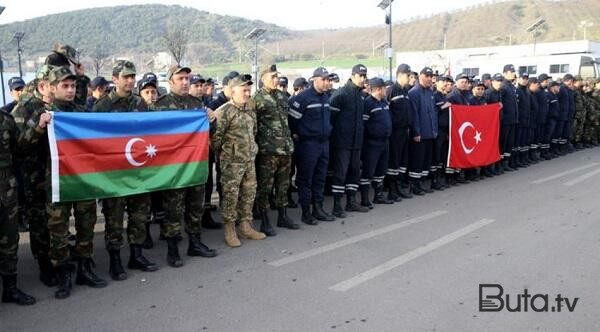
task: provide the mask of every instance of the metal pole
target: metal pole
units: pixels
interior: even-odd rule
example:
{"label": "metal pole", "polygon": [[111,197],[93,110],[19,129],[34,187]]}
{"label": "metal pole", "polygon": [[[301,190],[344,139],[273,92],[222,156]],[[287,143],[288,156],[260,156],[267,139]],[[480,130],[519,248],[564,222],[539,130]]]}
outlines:
{"label": "metal pole", "polygon": [[[392,6],[390,2],[389,9],[389,35],[388,46],[390,50],[392,50]],[[389,58],[389,74],[390,80],[392,80],[393,82],[392,73],[392,68],[393,56],[391,51],[390,54],[388,54]]]}
{"label": "metal pole", "polygon": [[18,61],[19,75],[21,79],[23,77],[21,63],[21,55],[22,51],[20,45],[21,38],[17,38],[18,54]]}
{"label": "metal pole", "polygon": [[1,50],[0,52],[0,80],[2,83],[2,89],[3,105],[6,105],[5,86],[3,73],[4,69],[3,58],[2,60]]}
{"label": "metal pole", "polygon": [[535,57],[536,51],[536,45],[537,39],[537,35],[534,30],[534,41],[533,54]]}
{"label": "metal pole", "polygon": [[258,55],[259,57],[258,50],[258,39],[260,38],[256,38],[255,41],[255,49],[254,68],[254,76],[256,81],[254,85],[255,87],[255,91],[258,91],[259,79],[258,74],[259,70],[258,69]]}

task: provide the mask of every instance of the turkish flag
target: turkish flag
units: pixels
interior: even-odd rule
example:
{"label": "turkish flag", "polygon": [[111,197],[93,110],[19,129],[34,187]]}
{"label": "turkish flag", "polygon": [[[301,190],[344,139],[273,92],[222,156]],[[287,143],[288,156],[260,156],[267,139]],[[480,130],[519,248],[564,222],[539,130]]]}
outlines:
{"label": "turkish flag", "polygon": [[499,145],[500,119],[500,103],[476,106],[456,105],[451,105],[450,110],[450,129],[448,161],[449,167],[458,168],[470,168],[490,165],[500,159]]}

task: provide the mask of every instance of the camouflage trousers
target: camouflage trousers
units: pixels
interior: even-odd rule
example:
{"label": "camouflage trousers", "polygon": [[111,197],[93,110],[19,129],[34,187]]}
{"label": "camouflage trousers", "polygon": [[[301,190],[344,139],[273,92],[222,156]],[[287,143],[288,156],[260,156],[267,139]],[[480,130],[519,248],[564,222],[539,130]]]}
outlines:
{"label": "camouflage trousers", "polygon": [[221,184],[223,193],[222,214],[224,223],[234,223],[239,216],[240,221],[253,222],[252,209],[256,193],[256,173],[254,161],[243,163],[232,163],[222,159],[220,163],[221,171]]}
{"label": "camouflage trousers", "polygon": [[579,143],[583,138],[584,131],[584,127],[586,120],[586,112],[581,112],[576,114],[575,118],[573,131],[574,135],[574,142]]}
{"label": "camouflage trousers", "polygon": [[18,197],[15,178],[11,176],[9,171],[4,171],[0,170],[0,276],[17,274],[17,255],[19,238],[18,225],[18,205],[17,203]]}
{"label": "camouflage trousers", "polygon": [[48,222],[47,226],[49,231],[50,241],[49,257],[54,265],[59,265],[66,264],[70,258],[69,241],[69,224],[72,208],[74,213],[76,233],[76,243],[73,254],[77,257],[86,258],[92,257],[93,253],[93,245],[94,229],[96,222],[96,218],[97,208],[95,200],[59,203],[47,203]]}
{"label": "camouflage trousers", "polygon": [[141,245],[145,241],[146,235],[145,225],[150,208],[150,194],[140,194],[127,197],[102,199],[102,212],[105,218],[105,241],[106,249],[110,251],[115,250],[120,250],[123,246],[123,240],[124,214],[126,210],[128,217],[127,228],[127,236],[129,244]]}
{"label": "camouflage trousers", "polygon": [[31,250],[34,257],[47,256],[50,246],[49,241],[49,236],[47,224],[48,220],[46,213],[46,199],[45,182],[40,182],[28,181],[28,179],[33,179],[27,174],[25,174],[25,180],[23,184],[25,200],[24,199],[23,209],[26,219],[29,225],[30,243]]}
{"label": "camouflage trousers", "polygon": [[584,127],[584,131],[583,136],[584,141],[589,143],[596,144],[599,142],[600,126],[595,123],[591,122],[593,121],[588,121]]}
{"label": "camouflage trousers", "polygon": [[165,219],[162,226],[163,233],[165,237],[172,237],[181,234],[181,222],[185,221],[185,231],[190,234],[200,234],[202,215],[204,211],[204,196],[205,186],[201,185],[182,189],[176,189],[162,192],[163,202],[163,208],[165,212]]}
{"label": "camouflage trousers", "polygon": [[289,185],[289,176],[291,165],[291,156],[287,155],[258,155],[256,163],[256,173],[258,190],[257,195],[257,204],[259,208],[265,210],[269,208],[269,196],[274,189],[275,192],[275,203],[277,208],[281,208],[287,206],[287,192]]}

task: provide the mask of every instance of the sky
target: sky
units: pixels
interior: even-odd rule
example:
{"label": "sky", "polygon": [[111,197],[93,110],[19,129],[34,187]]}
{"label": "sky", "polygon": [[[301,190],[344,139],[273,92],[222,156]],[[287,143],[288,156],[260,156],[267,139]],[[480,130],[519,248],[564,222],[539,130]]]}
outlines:
{"label": "sky", "polygon": [[[223,15],[238,16],[250,19],[258,19],[296,30],[369,26],[384,24],[384,11],[377,7],[381,0],[193,0],[183,1],[173,0],[151,1],[142,1],[104,0],[100,1],[80,0],[38,1],[34,4],[30,1],[16,0],[0,1],[0,6],[7,7],[0,16],[0,25],[46,15],[87,8],[116,6],[126,4],[130,5],[156,3],[168,5],[176,4]],[[488,0],[395,0],[392,4],[392,13],[393,21],[448,11],[467,7],[492,1]]]}

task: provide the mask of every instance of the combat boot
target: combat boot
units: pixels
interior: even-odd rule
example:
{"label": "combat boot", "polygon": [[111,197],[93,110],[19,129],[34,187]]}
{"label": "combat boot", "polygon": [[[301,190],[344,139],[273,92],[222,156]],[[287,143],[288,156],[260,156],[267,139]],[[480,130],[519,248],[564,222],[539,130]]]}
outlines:
{"label": "combat boot", "polygon": [[302,214],[301,219],[303,223],[310,225],[317,225],[318,223],[317,219],[313,217],[312,213],[311,215],[311,210],[309,205],[302,205]]}
{"label": "combat boot", "polygon": [[278,208],[278,211],[277,226],[280,227],[291,229],[298,229],[301,227],[296,223],[292,220],[292,219],[288,217],[287,213],[287,209],[284,207],[280,208]]}
{"label": "combat boot", "polygon": [[287,192],[287,201],[288,199],[287,207],[290,208],[296,208],[299,206],[293,198],[292,192],[293,191],[289,190]]}
{"label": "combat boot", "polygon": [[183,266],[183,262],[179,254],[177,237],[173,236],[174,237],[168,237],[166,238],[168,251],[167,254],[167,262],[169,266],[176,268]]}
{"label": "combat boot", "polygon": [[346,211],[351,212],[359,212],[364,213],[369,211],[369,208],[358,204],[355,199],[355,191],[351,191],[347,194],[347,198]]}
{"label": "combat boot", "polygon": [[237,247],[241,246],[241,242],[239,240],[237,236],[235,225],[235,222],[231,221],[232,222],[225,222],[224,225],[224,237],[226,244],[230,247]]}
{"label": "combat boot", "polygon": [[320,221],[325,221],[329,222],[335,220],[335,216],[331,215],[324,211],[322,202],[313,202],[312,216],[316,219]]}
{"label": "combat boot", "polygon": [[248,239],[255,240],[261,240],[267,237],[263,232],[259,232],[254,229],[249,221],[241,221],[240,226],[240,234],[243,236]]}
{"label": "combat boot", "polygon": [[203,228],[210,229],[220,229],[222,228],[222,224],[217,222],[212,218],[212,215],[209,208],[205,208],[203,213],[202,218],[201,224]]}
{"label": "combat boot", "polygon": [[142,246],[140,245],[130,244],[130,258],[128,264],[128,269],[133,269],[140,270],[146,272],[151,272],[156,271],[160,268],[158,265],[148,260],[143,256],[142,251]]}
{"label": "combat boot", "polygon": [[396,179],[392,178],[389,182],[389,186],[388,184],[389,189],[388,193],[387,200],[395,202],[399,202],[402,201],[402,198],[399,191],[400,189]]}
{"label": "combat boot", "polygon": [[392,200],[387,199],[383,191],[383,186],[381,183],[374,187],[375,195],[373,202],[375,204],[392,204],[395,202]]}
{"label": "combat boot", "polygon": [[431,189],[439,191],[443,191],[445,188],[443,184],[442,186],[440,179],[440,175],[437,173],[439,172],[435,172],[432,177],[431,184]]}
{"label": "combat boot", "polygon": [[273,236],[277,235],[276,231],[275,230],[272,226],[268,216],[268,211],[265,209],[259,209],[260,216],[261,222],[260,231],[266,235],[269,236]]}
{"label": "combat boot", "polygon": [[193,234],[189,233],[188,236],[188,246],[187,255],[195,257],[197,256],[206,257],[213,257],[217,256],[216,250],[208,248],[205,244],[201,242],[200,234]]}
{"label": "combat boot", "polygon": [[415,179],[411,181],[411,190],[413,194],[417,196],[421,196],[425,195],[425,191],[423,189],[421,185],[421,181],[419,179]]}
{"label": "combat boot", "polygon": [[124,269],[122,265],[120,254],[120,250],[109,250],[109,274],[113,280],[117,281],[121,281],[127,279],[127,274]]}
{"label": "combat boot", "polygon": [[342,196],[338,194],[334,194],[334,204],[333,208],[332,213],[336,218],[346,218],[347,216],[343,210],[341,200],[342,200]]}
{"label": "combat boot", "polygon": [[58,281],[55,269],[50,260],[48,256],[44,254],[40,255],[39,254],[37,259],[40,271],[39,279],[45,286],[49,287],[53,287],[58,285]]}
{"label": "combat boot", "polygon": [[369,195],[369,191],[368,189],[366,190],[361,191],[361,206],[365,207],[369,209],[373,209],[374,207],[372,203],[370,201]]}
{"label": "combat boot", "polygon": [[150,222],[146,222],[145,225],[146,233],[146,237],[142,245],[144,249],[151,249],[154,247],[154,243],[152,237],[150,229]]}
{"label": "combat boot", "polygon": [[20,305],[32,305],[36,303],[36,299],[17,288],[17,277],[16,273],[11,275],[6,275],[2,276],[2,303],[14,303]]}
{"label": "combat boot", "polygon": [[55,298],[60,299],[64,299],[69,297],[71,292],[72,286],[71,277],[72,279],[72,267],[67,264],[63,264],[56,266],[56,268],[58,279],[58,287],[55,293]]}
{"label": "combat boot", "polygon": [[102,288],[107,286],[107,282],[96,275],[92,269],[96,266],[91,258],[79,258],[78,261],[76,279],[75,283],[78,285],[86,285],[92,288]]}

